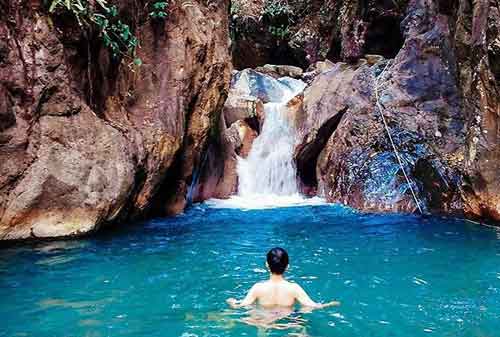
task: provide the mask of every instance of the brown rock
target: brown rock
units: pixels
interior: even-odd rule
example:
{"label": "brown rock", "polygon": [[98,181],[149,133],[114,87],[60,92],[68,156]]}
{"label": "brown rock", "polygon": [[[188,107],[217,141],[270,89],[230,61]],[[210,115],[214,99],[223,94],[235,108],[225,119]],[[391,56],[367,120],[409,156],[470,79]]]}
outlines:
{"label": "brown rock", "polygon": [[220,135],[219,141],[210,143],[207,158],[200,173],[200,184],[197,185],[193,193],[193,199],[196,201],[201,201],[212,197],[225,199],[236,193],[238,185],[237,164],[237,156],[246,157],[250,151],[253,141],[257,137],[257,133],[245,121],[236,121]]}
{"label": "brown rock", "polygon": [[472,4],[461,0],[457,6],[455,40],[460,82],[460,88],[464,97],[464,109],[467,113],[467,122],[466,127],[468,131],[464,153],[464,160],[466,177],[462,185],[465,213],[474,218],[487,218],[500,221],[500,71],[500,10],[496,4],[485,2],[477,2]]}
{"label": "brown rock", "polygon": [[[468,200],[461,183],[470,179],[460,158],[464,158],[466,112],[461,109],[461,96],[453,64],[455,58],[447,18],[439,14],[436,5],[424,0],[412,2],[406,22],[406,40],[403,48],[381,76],[387,62],[372,60],[352,66],[338,64],[331,71],[318,75],[304,94],[304,112],[306,117],[299,129],[302,140],[297,149],[296,156],[299,175],[305,185],[315,187],[316,180],[318,192],[331,201],[340,202],[365,210],[416,211],[416,206],[388,138],[375,101],[376,78],[380,76],[379,99],[392,136],[419,200],[420,206],[427,212],[442,212],[459,214],[463,212],[463,200]],[[485,218],[496,219],[492,210]]]}
{"label": "brown rock", "polygon": [[[142,47],[136,50],[144,65],[131,70],[124,60],[121,64],[110,57],[106,49],[96,43],[88,44],[76,22],[61,19],[56,13],[50,20],[41,3],[24,3],[12,0],[2,6],[3,14],[0,18],[0,151],[0,183],[0,239],[13,239],[78,235],[93,231],[103,225],[128,218],[147,216],[152,209],[161,214],[183,211],[189,196],[189,186],[196,184],[195,173],[202,163],[210,135],[216,131],[228,87],[230,72],[227,38],[227,1],[220,2],[217,6],[196,1],[187,6],[171,6],[168,20],[133,27]],[[125,0],[117,2],[122,17],[137,17],[143,14],[134,12],[138,7]],[[91,60],[80,50],[90,50]]]}
{"label": "brown rock", "polygon": [[224,105],[223,113],[228,127],[232,124],[239,120],[242,120],[256,118],[262,123],[264,116],[264,108],[263,104],[261,100],[254,96],[248,95],[238,95],[238,93],[230,93]]}
{"label": "brown rock", "polygon": [[[493,50],[494,38],[484,40],[486,24],[484,4],[477,4],[472,17],[465,2],[459,8],[455,38],[450,34],[450,18],[439,13],[441,9],[435,1],[418,0],[410,3],[407,17],[404,22],[406,40],[403,48],[382,74],[388,62],[367,57],[367,61],[353,65],[336,65],[332,70],[318,75],[304,94],[303,108],[305,116],[299,126],[300,143],[296,152],[296,157],[299,176],[306,187],[315,188],[330,201],[340,202],[365,210],[388,211],[416,211],[417,207],[390,143],[376,103],[375,87],[391,134],[424,212],[464,214],[489,221],[499,221],[500,173],[498,155],[498,87],[494,69],[487,61],[487,49]],[[472,58],[460,48],[473,48],[460,27],[467,23],[468,18],[485,23],[476,31],[479,51],[479,59]],[[454,49],[452,39],[460,41]],[[497,8],[489,12],[497,16]],[[490,31],[500,31],[489,26]]]}
{"label": "brown rock", "polygon": [[285,65],[275,65],[265,64],[264,66],[256,67],[255,71],[271,76],[275,78],[286,77],[284,76],[295,78],[301,78],[303,71],[301,68],[295,66]]}

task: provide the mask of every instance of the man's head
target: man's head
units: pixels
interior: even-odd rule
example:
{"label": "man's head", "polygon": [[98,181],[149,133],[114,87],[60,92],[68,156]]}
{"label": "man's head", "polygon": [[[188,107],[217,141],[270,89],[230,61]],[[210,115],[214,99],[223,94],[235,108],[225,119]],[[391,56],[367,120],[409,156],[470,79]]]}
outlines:
{"label": "man's head", "polygon": [[280,275],[284,273],[288,266],[289,262],[289,258],[287,253],[284,249],[279,247],[272,248],[267,254],[267,263],[271,273]]}

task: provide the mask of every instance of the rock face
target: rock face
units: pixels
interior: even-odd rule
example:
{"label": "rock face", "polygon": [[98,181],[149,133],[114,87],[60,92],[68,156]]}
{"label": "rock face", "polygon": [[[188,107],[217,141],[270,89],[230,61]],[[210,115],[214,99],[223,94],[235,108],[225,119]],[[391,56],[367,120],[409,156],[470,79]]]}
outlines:
{"label": "rock face", "polygon": [[[224,199],[238,192],[238,157],[245,158],[249,155],[254,139],[260,134],[265,118],[264,103],[279,103],[285,96],[289,95],[290,90],[303,82],[290,77],[275,78],[265,73],[250,69],[234,72],[232,79],[228,97],[225,103],[223,111],[223,118],[219,126],[220,130],[219,136],[210,142],[209,150],[200,173],[200,182],[193,192],[193,200],[198,201],[204,200],[211,196]],[[302,108],[302,100],[297,97],[290,101],[287,111],[291,124],[296,124],[295,118],[300,114],[295,110]],[[282,67],[267,66],[273,69]]]}
{"label": "rock face", "polygon": [[460,214],[479,219],[499,221],[500,169],[498,71],[497,67],[499,34],[498,7],[478,2],[472,6],[466,1],[461,1],[458,6],[447,7],[436,1],[426,0],[413,0],[408,3],[407,15],[402,24],[405,40],[402,48],[393,60],[382,60],[372,57],[367,60],[359,59],[356,64],[336,63],[334,68],[318,75],[304,93],[303,106],[298,117],[301,140],[296,152],[296,157],[299,177],[305,186],[312,188],[332,202],[340,202],[365,210],[415,211],[417,207],[388,137],[380,111],[384,115],[394,142],[422,209],[426,212],[438,212]]}
{"label": "rock face", "polygon": [[464,98],[463,107],[465,113],[467,133],[465,155],[465,176],[463,188],[464,193],[464,211],[471,216],[500,220],[500,8],[493,3],[483,2],[477,2],[472,5],[466,1],[460,1],[454,9],[454,14],[456,18],[454,40],[456,50],[459,85],[460,91]]}
{"label": "rock face", "polygon": [[[237,156],[246,156],[264,121],[264,103],[279,101],[289,80],[284,75],[302,79],[310,86],[288,103],[288,114],[299,135],[295,158],[303,193],[324,195],[328,201],[344,203],[365,210],[415,211],[418,207],[411,192],[413,188],[423,212],[458,214],[487,221],[500,221],[500,13],[495,1],[386,0],[233,1],[229,18],[228,1],[172,1],[165,20],[149,20],[146,1],[116,0],[119,14],[131,27],[141,43],[136,55],[142,59],[142,66],[113,58],[94,29],[81,29],[70,13],[50,15],[43,1],[6,0],[0,3],[0,210],[0,239],[38,238],[79,235],[120,220],[179,213],[191,202],[213,197],[225,198],[237,191]],[[262,67],[235,72],[230,87],[231,65],[230,48],[235,68]],[[406,181],[388,134],[389,131],[410,182]]]}
{"label": "rock face", "polygon": [[[152,23],[133,23],[141,45],[137,52],[144,65],[130,70],[126,62],[117,63],[97,41],[97,36],[90,36],[90,43],[73,20],[62,17],[50,17],[41,2],[25,2],[12,0],[1,4],[0,38],[0,239],[37,238],[83,234],[120,219],[143,216],[153,209],[163,214],[182,210],[186,203],[188,188],[194,181],[193,176],[206,150],[210,134],[217,126],[229,83],[230,69],[227,39],[227,2],[179,2],[170,8],[168,20]],[[144,16],[148,13],[133,12],[132,8],[144,8],[125,1],[119,1],[120,14],[125,17]]]}
{"label": "rock face", "polygon": [[403,43],[403,37],[399,29],[400,24],[405,12],[407,0],[395,1],[390,0],[378,1],[371,0],[367,1],[355,0],[346,1],[324,0],[305,1],[301,0],[278,1],[270,0],[234,0],[231,9],[231,29],[233,40],[233,63],[236,69],[253,68],[267,64],[289,64],[306,68],[317,61],[328,59],[335,61],[355,61],[365,54],[380,54],[391,58],[396,55]]}

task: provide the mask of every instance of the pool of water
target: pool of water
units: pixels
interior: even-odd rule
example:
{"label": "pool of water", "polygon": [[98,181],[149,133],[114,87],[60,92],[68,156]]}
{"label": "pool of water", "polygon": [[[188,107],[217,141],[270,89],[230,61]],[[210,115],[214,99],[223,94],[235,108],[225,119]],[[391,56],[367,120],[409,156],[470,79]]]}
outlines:
{"label": "pool of water", "polygon": [[[93,238],[5,247],[0,250],[0,336],[370,336],[500,336],[500,234],[497,230],[463,221],[400,215],[366,215],[337,206],[311,206],[255,210],[216,209],[201,205],[194,207],[181,216],[122,226],[117,230],[101,233]],[[260,329],[240,322],[248,314],[243,310],[229,310],[224,302],[227,297],[242,297],[253,283],[266,278],[264,256],[268,249],[278,244],[289,251],[291,262],[288,277],[302,285],[316,301],[338,299],[342,306],[293,316],[300,316],[300,326],[286,329]]]}

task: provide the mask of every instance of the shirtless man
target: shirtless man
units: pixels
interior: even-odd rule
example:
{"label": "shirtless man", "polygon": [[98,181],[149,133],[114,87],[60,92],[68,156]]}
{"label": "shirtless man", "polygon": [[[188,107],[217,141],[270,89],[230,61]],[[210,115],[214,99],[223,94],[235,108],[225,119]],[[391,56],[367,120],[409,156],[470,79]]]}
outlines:
{"label": "shirtless man", "polygon": [[289,260],[287,252],[281,248],[277,247],[270,250],[267,254],[267,260],[266,264],[271,273],[269,280],[257,283],[251,288],[245,298],[239,301],[233,298],[228,298],[227,303],[233,308],[237,308],[249,306],[257,301],[261,307],[268,308],[273,308],[277,307],[286,308],[291,308],[297,302],[308,309],[316,309],[340,305],[340,302],[334,301],[326,303],[320,303],[314,302],[298,284],[289,282],[282,277],[288,266]]}

